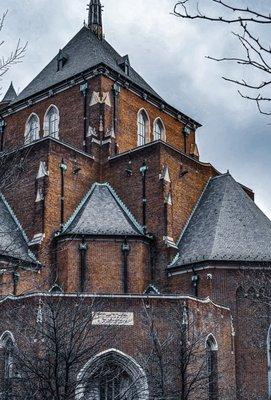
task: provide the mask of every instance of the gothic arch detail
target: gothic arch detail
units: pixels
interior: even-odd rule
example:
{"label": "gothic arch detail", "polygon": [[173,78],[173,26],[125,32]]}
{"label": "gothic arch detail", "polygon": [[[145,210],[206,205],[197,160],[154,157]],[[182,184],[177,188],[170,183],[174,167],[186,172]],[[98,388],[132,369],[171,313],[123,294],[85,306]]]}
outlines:
{"label": "gothic arch detail", "polygon": [[53,137],[57,139],[59,138],[59,129],[60,115],[59,110],[56,106],[52,104],[48,108],[45,114],[44,119],[44,136],[49,136]]}
{"label": "gothic arch detail", "polygon": [[153,127],[153,140],[161,140],[166,141],[166,131],[164,123],[160,117],[158,117],[154,120]]}
{"label": "gothic arch detail", "polygon": [[116,349],[110,349],[95,356],[87,362],[78,375],[77,380],[78,384],[76,390],[76,400],[104,400],[111,398],[109,392],[114,392],[116,397],[120,397],[124,400],[148,400],[149,396],[147,378],[145,373],[141,366],[130,356]]}
{"label": "gothic arch detail", "polygon": [[218,359],[217,355],[218,349],[218,345],[216,340],[213,334],[209,334],[206,339],[206,358],[208,378],[208,399],[211,400],[218,400]]}
{"label": "gothic arch detail", "polygon": [[25,144],[28,144],[37,140],[40,138],[40,120],[37,114],[35,113],[31,113],[26,122],[25,127]]}
{"label": "gothic arch detail", "polygon": [[150,120],[149,116],[147,112],[144,108],[142,108],[138,111],[137,118],[137,142],[138,146],[142,146],[150,142]]}
{"label": "gothic arch detail", "polygon": [[0,381],[2,381],[6,391],[8,392],[10,389],[10,379],[12,378],[14,371],[14,359],[13,361],[14,351],[15,341],[14,337],[12,333],[8,331],[5,331],[0,337],[0,357],[1,361],[0,370]]}

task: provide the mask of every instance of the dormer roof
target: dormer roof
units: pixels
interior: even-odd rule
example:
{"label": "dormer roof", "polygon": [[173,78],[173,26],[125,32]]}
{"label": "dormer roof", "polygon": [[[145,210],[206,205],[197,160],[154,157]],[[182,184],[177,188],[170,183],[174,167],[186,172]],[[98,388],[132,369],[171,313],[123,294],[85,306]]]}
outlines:
{"label": "dormer roof", "polygon": [[227,174],[210,179],[190,219],[181,236],[178,244],[179,254],[169,268],[180,267],[197,263],[214,261],[233,262],[271,262],[271,222],[246,193],[239,183],[234,180],[230,174]]}
{"label": "dormer roof", "polygon": [[63,228],[61,235],[76,235],[109,236],[144,236],[143,228],[136,220],[128,209],[120,199],[110,185],[106,183],[104,184],[95,183],[79,205],[77,209],[68,222]]}

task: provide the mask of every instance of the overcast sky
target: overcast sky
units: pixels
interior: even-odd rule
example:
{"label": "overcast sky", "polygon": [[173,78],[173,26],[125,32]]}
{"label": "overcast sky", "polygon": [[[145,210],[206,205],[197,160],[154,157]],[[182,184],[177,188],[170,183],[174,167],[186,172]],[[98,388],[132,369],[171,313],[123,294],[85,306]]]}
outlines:
{"label": "overcast sky", "polygon": [[[256,202],[271,218],[270,185],[271,161],[271,133],[270,118],[259,115],[254,105],[238,97],[236,87],[221,80],[222,75],[233,74],[237,77],[243,77],[235,67],[210,61],[205,58],[206,55],[230,55],[238,50],[231,36],[229,27],[199,23],[186,22],[170,15],[175,1],[169,0],[103,0],[104,10],[103,14],[106,39],[123,55],[128,53],[133,66],[153,87],[165,100],[204,125],[198,131],[197,137],[202,161],[210,162],[223,173],[228,169],[235,179],[252,188],[256,193]],[[1,0],[0,10],[10,10],[1,37],[6,40],[5,47],[0,49],[6,51],[16,44],[16,40],[20,37],[24,42],[28,41],[27,53],[23,63],[14,67],[4,78],[2,84],[3,93],[12,79],[17,90],[22,90],[31,80],[55,55],[80,28],[87,17],[86,4],[88,0]]]}

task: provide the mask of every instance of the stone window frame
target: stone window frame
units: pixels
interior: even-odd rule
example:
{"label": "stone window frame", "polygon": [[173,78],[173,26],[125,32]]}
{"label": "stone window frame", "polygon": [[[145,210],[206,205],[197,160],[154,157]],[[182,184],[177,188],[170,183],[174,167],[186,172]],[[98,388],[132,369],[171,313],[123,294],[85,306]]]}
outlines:
{"label": "stone window frame", "polygon": [[[4,375],[5,379],[11,379],[13,376],[13,366],[14,362],[13,360],[12,349],[8,354],[8,358],[7,361],[5,357],[4,362]],[[5,331],[0,337],[0,351],[6,349],[7,345],[7,344],[10,340],[12,343],[12,347],[14,350],[15,344],[15,339],[13,335],[10,331]]]}
{"label": "stone window frame", "polygon": [[[32,112],[29,116],[26,122],[25,127],[25,135],[24,133],[25,140],[25,144],[29,144],[35,141],[40,139],[40,119],[38,115],[34,112]],[[37,125],[35,133],[35,137],[33,138],[30,136],[31,132],[31,127],[30,123],[33,118],[35,118],[37,122]]]}
{"label": "stone window frame", "polygon": [[[211,332],[206,338],[205,344],[206,354],[206,359],[208,378],[208,399],[211,400],[216,400],[219,398],[218,393],[218,355],[217,357],[218,349],[218,345],[217,341],[215,337]],[[210,362],[212,363],[210,369]]]}
{"label": "stone window frame", "polygon": [[[148,143],[150,142],[150,119],[148,113],[145,108],[142,108],[138,111],[137,116],[137,145],[139,146],[143,146]],[[145,117],[145,129],[144,136],[140,133],[142,133],[140,128],[142,125],[142,124],[139,119],[143,114]]]}
{"label": "stone window frame", "polygon": [[[158,117],[154,120],[153,125],[153,141],[160,140],[166,141],[166,130],[165,125],[161,117]],[[156,137],[156,125],[160,123],[162,128],[161,135],[161,137],[159,138]]]}
{"label": "stone window frame", "polygon": [[[54,139],[59,139],[59,133],[60,117],[60,113],[58,108],[55,104],[51,104],[47,109],[45,115],[44,114],[43,135],[44,137],[49,136],[56,138]],[[52,109],[56,110],[57,119],[56,117],[57,125],[57,129],[55,132],[51,133],[49,131],[50,126],[49,125],[49,114]]]}
{"label": "stone window frame", "polygon": [[137,400],[149,400],[149,389],[147,377],[145,372],[141,366],[130,356],[117,349],[113,348],[102,352],[96,355],[88,361],[80,371],[77,377],[77,382],[78,382],[75,393],[75,400],[82,400],[85,396],[85,391],[88,385],[89,379],[103,366],[105,362],[114,363],[119,366],[134,380],[135,384],[135,389],[137,393]]}

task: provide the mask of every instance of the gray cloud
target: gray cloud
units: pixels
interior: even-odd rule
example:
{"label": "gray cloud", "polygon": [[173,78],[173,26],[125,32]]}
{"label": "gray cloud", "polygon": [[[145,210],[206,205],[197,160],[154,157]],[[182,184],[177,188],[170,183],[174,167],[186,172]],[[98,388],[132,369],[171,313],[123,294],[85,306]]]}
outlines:
{"label": "gray cloud", "polygon": [[[167,101],[199,121],[204,125],[197,133],[202,160],[212,162],[222,173],[228,169],[236,179],[255,190],[257,203],[271,218],[270,189],[270,181],[271,159],[270,155],[271,141],[269,118],[258,115],[255,105],[245,101],[238,96],[236,87],[223,81],[220,76],[234,74],[239,77],[243,72],[228,64],[221,64],[206,60],[205,55],[220,55],[231,54],[239,50],[231,36],[229,27],[199,23],[195,24],[180,20],[170,14],[175,1],[167,0],[104,0],[104,21],[106,38],[122,54],[129,53],[133,66]],[[29,42],[27,54],[22,64],[15,66],[4,78],[2,84],[4,92],[12,79],[16,88],[22,89],[50,60],[80,28],[87,17],[86,6],[87,0],[1,0],[1,10],[10,9],[3,36],[6,41],[5,51],[13,47],[18,37]]]}

